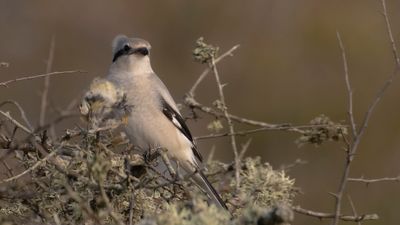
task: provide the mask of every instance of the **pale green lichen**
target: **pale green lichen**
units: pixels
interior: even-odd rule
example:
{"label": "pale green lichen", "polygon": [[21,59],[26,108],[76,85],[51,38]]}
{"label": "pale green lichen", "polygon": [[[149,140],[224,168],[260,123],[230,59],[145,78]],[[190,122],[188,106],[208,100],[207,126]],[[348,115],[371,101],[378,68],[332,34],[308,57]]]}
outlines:
{"label": "pale green lichen", "polygon": [[210,63],[213,58],[216,58],[219,48],[211,45],[204,42],[204,38],[202,37],[200,37],[196,42],[196,46],[192,53],[195,61],[202,63]]}
{"label": "pale green lichen", "polygon": [[[252,199],[252,203],[261,207],[271,207],[277,204],[282,203],[290,204],[297,191],[294,187],[294,180],[289,178],[284,171],[276,171],[267,163],[261,162],[261,157],[254,158],[245,158],[244,167],[241,171],[241,192],[245,194],[247,199]],[[231,186],[236,186],[235,179],[232,179]]]}
{"label": "pale green lichen", "polygon": [[207,129],[214,132],[218,132],[217,133],[221,131],[224,127],[221,121],[217,119],[218,120],[214,120],[212,121],[207,125]]}
{"label": "pale green lichen", "polygon": [[313,145],[318,146],[327,141],[338,141],[342,140],[344,136],[348,135],[348,131],[346,126],[339,123],[334,122],[328,117],[322,114],[321,114],[310,121],[310,128],[306,129],[302,135],[295,141],[298,146],[301,146],[308,143]]}

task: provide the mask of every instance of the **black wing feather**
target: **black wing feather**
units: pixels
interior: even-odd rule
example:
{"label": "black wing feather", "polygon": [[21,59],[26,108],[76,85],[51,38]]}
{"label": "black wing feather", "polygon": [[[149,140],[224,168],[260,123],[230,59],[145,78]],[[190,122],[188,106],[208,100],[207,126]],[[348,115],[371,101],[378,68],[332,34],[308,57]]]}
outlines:
{"label": "black wing feather", "polygon": [[193,140],[193,138],[188,127],[187,126],[184,120],[179,113],[175,110],[162,98],[161,97],[162,109],[163,113],[180,131],[186,138],[192,142],[192,150],[197,159],[198,159],[201,163],[203,159],[201,155],[197,150]]}

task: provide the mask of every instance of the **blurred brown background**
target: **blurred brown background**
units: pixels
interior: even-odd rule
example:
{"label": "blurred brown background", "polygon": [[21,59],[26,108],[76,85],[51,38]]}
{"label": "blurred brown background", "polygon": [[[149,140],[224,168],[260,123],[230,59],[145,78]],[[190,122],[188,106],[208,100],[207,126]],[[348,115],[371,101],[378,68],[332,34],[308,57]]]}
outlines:
{"label": "blurred brown background", "polygon": [[[347,99],[341,57],[336,37],[336,30],[340,31],[347,51],[351,80],[354,89],[355,115],[358,123],[376,92],[393,69],[394,65],[379,1],[325,1],[311,0],[295,1],[281,0],[247,1],[185,1],[181,0],[165,1],[59,1],[34,1],[0,0],[0,61],[10,62],[10,68],[0,68],[0,81],[22,76],[44,73],[51,38],[54,34],[56,41],[53,71],[80,69],[88,71],[87,75],[72,75],[52,78],[50,92],[51,105],[63,108],[83,92],[93,77],[106,75],[111,59],[111,41],[115,35],[122,33],[147,39],[152,43],[152,62],[154,70],[159,74],[179,103],[204,67],[193,62],[191,52],[198,37],[204,36],[207,42],[220,46],[221,52],[236,44],[242,44],[234,57],[227,59],[218,66],[223,80],[229,84],[225,89],[229,110],[234,114],[271,123],[283,123],[304,124],[321,113],[328,115],[335,121],[346,121]],[[319,147],[305,146],[299,149],[294,142],[298,135],[285,132],[274,131],[252,135],[252,142],[248,155],[260,155],[276,168],[292,163],[299,158],[309,163],[292,168],[289,173],[303,192],[296,198],[296,203],[308,209],[331,212],[334,206],[334,198],[327,192],[336,192],[344,164],[344,154],[339,144],[331,143]],[[351,177],[374,177],[397,176],[400,172],[399,163],[400,109],[398,100],[400,81],[396,79],[375,112],[362,142],[351,172]],[[398,224],[400,219],[398,212],[400,205],[399,183],[374,183],[368,187],[357,183],[349,183],[347,194],[351,196],[359,213],[379,213],[381,220],[364,224]],[[13,99],[21,103],[32,121],[38,121],[40,96],[43,80],[15,83],[9,88],[0,88],[0,100]],[[207,154],[213,145],[217,148],[215,158],[227,161],[233,159],[228,139],[201,141],[199,145],[203,154]],[[211,75],[198,89],[198,99],[209,106],[218,97],[216,86]],[[387,0],[395,38],[399,41],[400,1]],[[207,134],[206,126],[209,120],[188,123],[196,136]],[[296,224],[329,224],[328,220],[321,221],[296,214]],[[76,119],[63,123],[62,128],[74,126]],[[345,214],[352,214],[347,199],[344,204]],[[50,109],[48,120],[55,116],[54,110]],[[244,143],[249,137],[238,139]]]}

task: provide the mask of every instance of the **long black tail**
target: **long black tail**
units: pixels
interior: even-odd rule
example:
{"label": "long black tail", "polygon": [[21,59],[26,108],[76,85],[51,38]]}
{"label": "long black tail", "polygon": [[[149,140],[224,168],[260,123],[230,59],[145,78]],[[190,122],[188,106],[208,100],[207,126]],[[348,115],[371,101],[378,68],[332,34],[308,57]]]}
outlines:
{"label": "long black tail", "polygon": [[200,171],[199,169],[193,177],[194,180],[204,189],[215,204],[227,210],[228,210],[228,208],[224,201],[223,201],[221,197],[212,185],[208,180],[201,170]]}

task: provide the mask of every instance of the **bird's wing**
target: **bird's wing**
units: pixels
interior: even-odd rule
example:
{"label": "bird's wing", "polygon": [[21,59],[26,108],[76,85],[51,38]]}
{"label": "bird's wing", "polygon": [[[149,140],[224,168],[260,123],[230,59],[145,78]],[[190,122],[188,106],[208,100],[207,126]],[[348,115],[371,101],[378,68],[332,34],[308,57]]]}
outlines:
{"label": "bird's wing", "polygon": [[184,120],[180,114],[162,97],[161,96],[161,101],[162,111],[163,113],[174,125],[192,144],[192,150],[196,158],[197,158],[201,163],[203,159],[200,153],[201,152],[198,152],[192,136]]}

